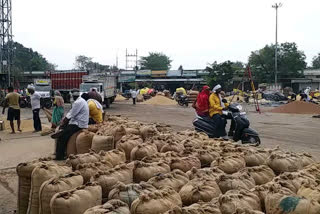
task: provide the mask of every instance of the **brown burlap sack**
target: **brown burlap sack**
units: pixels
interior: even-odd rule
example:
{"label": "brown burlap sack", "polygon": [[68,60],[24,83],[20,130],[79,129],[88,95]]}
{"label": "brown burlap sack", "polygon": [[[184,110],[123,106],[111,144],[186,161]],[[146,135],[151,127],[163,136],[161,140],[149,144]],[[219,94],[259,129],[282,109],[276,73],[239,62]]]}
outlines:
{"label": "brown burlap sack", "polygon": [[182,156],[175,152],[169,151],[170,152],[162,153],[156,153],[154,154],[143,158],[141,161],[147,163],[160,162],[164,162],[168,164],[170,164],[172,159],[181,157]]}
{"label": "brown burlap sack", "polygon": [[252,166],[256,166],[265,165],[267,161],[269,154],[267,151],[260,149],[260,150],[249,148],[251,149],[246,148],[242,150],[244,154],[243,158],[244,157],[246,164],[246,166],[250,167]]}
{"label": "brown burlap sack", "polygon": [[127,204],[119,200],[111,200],[106,203],[102,205],[100,205],[90,208],[83,213],[85,214],[131,214],[130,211],[130,210]]}
{"label": "brown burlap sack", "polygon": [[186,206],[182,208],[178,207],[178,206],[164,213],[165,214],[221,214],[221,212],[219,208],[219,204],[211,201],[212,202],[201,202],[195,203],[189,206]]}
{"label": "brown burlap sack", "polygon": [[198,169],[194,167],[186,173],[188,176],[190,180],[192,180],[196,178],[207,178],[216,180],[217,179],[222,175],[225,174],[222,170],[216,167],[206,168]]}
{"label": "brown burlap sack", "polygon": [[143,140],[145,140],[151,137],[152,137],[157,134],[157,130],[154,126],[150,125],[146,125],[141,127],[140,128],[140,133]]}
{"label": "brown burlap sack", "polygon": [[267,160],[267,163],[270,168],[277,174],[279,174],[285,172],[294,172],[299,170],[302,169],[302,159],[297,156],[293,154],[288,154],[272,153]]}
{"label": "brown burlap sack", "polygon": [[161,214],[177,206],[182,208],[182,204],[180,196],[177,192],[170,188],[166,188],[150,193],[148,193],[140,195],[138,199],[137,199],[132,203],[131,210],[131,214]]}
{"label": "brown burlap sack", "polygon": [[93,124],[88,126],[88,131],[95,133],[98,131],[101,126],[102,125],[104,124]]}
{"label": "brown burlap sack", "polygon": [[162,162],[146,163],[140,161],[136,161],[134,165],[133,174],[133,178],[134,182],[138,183],[142,181],[147,181],[154,176],[159,173],[166,173],[170,172],[170,166]]}
{"label": "brown burlap sack", "polygon": [[41,158],[43,159],[36,160],[29,162],[21,163],[17,165],[16,170],[18,177],[18,198],[17,213],[20,214],[26,214],[27,212],[29,201],[29,196],[31,188],[31,178],[32,172],[36,167],[41,165],[44,163],[48,164],[50,163],[54,165],[56,164],[52,162],[51,163],[51,158]]}
{"label": "brown burlap sack", "polygon": [[314,163],[315,163],[315,161],[312,156],[311,154],[307,153],[300,153],[302,154],[298,154],[298,155],[300,158],[302,162],[302,166],[305,167]]}
{"label": "brown burlap sack", "polygon": [[200,201],[207,202],[208,202],[217,197],[221,194],[221,192],[218,185],[215,180],[204,178],[200,178],[202,179],[195,179],[190,181],[185,185],[183,186],[179,192],[182,201],[184,206],[187,206]]}
{"label": "brown burlap sack", "polygon": [[297,196],[307,198],[305,199],[313,200],[318,201],[316,202],[320,203],[320,187],[319,185],[315,185],[312,183],[310,183],[306,182],[302,184],[297,193]]}
{"label": "brown burlap sack", "polygon": [[246,164],[244,157],[239,155],[237,156],[232,156],[220,157],[216,160],[211,163],[211,167],[217,167],[224,171],[224,172],[228,174],[232,174],[244,168],[245,168]]}
{"label": "brown burlap sack", "polygon": [[71,155],[72,154],[77,154],[76,141],[76,139],[78,136],[82,131],[83,130],[79,130],[79,131],[73,134],[69,139],[67,143],[67,156]]}
{"label": "brown burlap sack", "polygon": [[88,209],[97,205],[101,205],[102,201],[102,194],[101,187],[95,183],[87,183],[87,184],[68,191],[62,192],[55,194],[51,200],[50,204],[51,212],[53,214],[82,214]]}
{"label": "brown burlap sack", "polygon": [[109,151],[115,148],[114,144],[114,140],[113,136],[106,136],[94,135],[93,139],[92,140],[92,144],[91,149],[95,151],[95,152],[99,152],[103,150],[104,151]]}
{"label": "brown burlap sack", "polygon": [[209,147],[202,147],[202,148],[197,150],[197,156],[201,163],[201,167],[209,167],[211,163],[219,157],[220,157],[220,155],[217,150],[214,149]]}
{"label": "brown burlap sack", "polygon": [[304,172],[313,176],[317,179],[320,179],[320,163],[315,163],[311,164],[299,171]]}
{"label": "brown burlap sack", "polygon": [[255,180],[256,185],[261,185],[269,182],[272,181],[275,176],[275,175],[271,168],[265,165],[259,165],[261,166],[250,167],[246,168],[246,169],[254,180]]}
{"label": "brown burlap sack", "polygon": [[223,194],[230,190],[238,190],[243,189],[248,190],[255,187],[255,182],[253,178],[251,177],[249,173],[244,173],[237,173],[230,175],[226,174],[222,175],[218,178],[217,182]]}
{"label": "brown burlap sack", "polygon": [[149,183],[158,189],[164,188],[165,187],[169,187],[173,188],[176,192],[179,192],[180,190],[189,180],[188,176],[182,171],[178,169],[177,169],[165,174],[158,174],[147,181]]}
{"label": "brown burlap sack", "polygon": [[130,157],[131,161],[136,160],[141,160],[145,157],[149,156],[153,154],[158,153],[157,146],[155,144],[149,143],[142,143],[133,148],[131,152]]}
{"label": "brown burlap sack", "polygon": [[141,194],[146,193],[150,193],[156,190],[156,188],[150,184],[143,182],[139,183],[141,184],[136,184],[132,183],[128,184],[127,185],[121,182],[118,182],[109,193],[108,198],[109,200],[114,199],[118,199],[126,203],[129,207],[130,208],[133,201],[137,199]]}
{"label": "brown burlap sack", "polygon": [[39,193],[41,185],[46,181],[53,177],[58,176],[69,173],[72,171],[70,167],[66,166],[62,166],[43,163],[35,168],[34,169],[31,176],[31,188],[29,198],[29,202],[27,214],[39,214]]}
{"label": "brown burlap sack", "polygon": [[56,178],[52,178],[46,181],[41,185],[39,193],[39,214],[51,214],[50,206],[50,202],[52,198],[55,194],[63,191],[67,191],[75,188],[79,186],[83,185],[83,179],[81,175],[73,172],[71,173],[60,176]]}
{"label": "brown burlap sack", "polygon": [[139,129],[137,128],[126,128],[126,134],[129,135],[131,134],[136,135],[140,135],[141,134]]}
{"label": "brown burlap sack", "polygon": [[112,168],[113,167],[112,164],[104,160],[101,160],[103,161],[92,163],[77,164],[76,171],[77,172],[83,177],[84,183],[84,184],[90,181],[91,178],[100,171],[107,171],[107,170]]}
{"label": "brown burlap sack", "polygon": [[196,168],[200,169],[201,167],[201,163],[199,159],[197,157],[193,156],[189,156],[185,157],[173,158],[171,160],[170,167],[172,170],[175,169],[179,169],[184,172],[186,172],[192,169],[193,167]]}
{"label": "brown burlap sack", "polygon": [[122,137],[126,135],[126,130],[124,126],[123,125],[119,125],[105,130],[103,134],[103,135],[108,136],[113,136],[114,138],[114,142],[117,143]]}
{"label": "brown burlap sack", "polygon": [[134,135],[128,135],[130,136],[125,136],[116,144],[116,148],[125,152],[126,158],[128,160],[130,160],[130,157],[132,149],[142,143],[143,141],[140,136]]}
{"label": "brown burlap sack", "polygon": [[116,149],[109,151],[100,151],[99,155],[100,155],[102,159],[106,161],[111,163],[114,166],[121,164],[126,162],[126,157],[124,152],[120,150]]}
{"label": "brown burlap sack", "polygon": [[78,135],[76,139],[76,143],[77,153],[80,154],[88,153],[91,148],[92,144],[92,141],[94,134],[93,132],[88,132],[90,131],[85,130]]}
{"label": "brown burlap sack", "polygon": [[184,144],[177,143],[179,142],[171,141],[167,141],[165,145],[161,148],[160,152],[163,153],[170,151],[173,151],[179,153],[185,149],[183,145]]}
{"label": "brown burlap sack", "polygon": [[92,163],[97,162],[101,160],[101,156],[98,154],[92,151],[89,153],[74,155],[69,155],[68,159],[66,161],[67,164],[73,167],[71,168],[74,170],[75,170],[77,165],[79,164],[86,163]]}

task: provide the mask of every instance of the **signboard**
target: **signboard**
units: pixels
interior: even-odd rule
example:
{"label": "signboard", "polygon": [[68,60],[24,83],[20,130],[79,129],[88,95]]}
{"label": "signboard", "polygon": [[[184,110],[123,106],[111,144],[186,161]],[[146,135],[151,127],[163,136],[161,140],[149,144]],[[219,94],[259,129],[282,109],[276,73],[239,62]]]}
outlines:
{"label": "signboard", "polygon": [[129,71],[120,71],[121,75],[135,75],[135,71],[131,70]]}
{"label": "signboard", "polygon": [[167,74],[167,70],[152,70],[151,76],[154,77],[165,77]]}
{"label": "signboard", "polygon": [[119,76],[119,77],[118,81],[123,83],[126,82],[135,82],[135,75],[124,75],[122,76],[123,75]]}
{"label": "signboard", "polygon": [[35,82],[36,85],[50,85],[50,80],[46,79],[36,79]]}
{"label": "signboard", "polygon": [[138,70],[136,73],[137,76],[151,76],[151,70]]}
{"label": "signboard", "polygon": [[193,76],[193,77],[197,76],[197,71],[195,70],[184,70],[182,76]]}

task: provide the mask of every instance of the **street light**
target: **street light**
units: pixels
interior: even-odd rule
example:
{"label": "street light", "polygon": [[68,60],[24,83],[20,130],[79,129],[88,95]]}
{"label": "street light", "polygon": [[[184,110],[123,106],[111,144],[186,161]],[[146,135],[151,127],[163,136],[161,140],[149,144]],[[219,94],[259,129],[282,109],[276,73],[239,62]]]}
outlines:
{"label": "street light", "polygon": [[275,41],[276,39],[275,44],[275,86],[277,86],[277,76],[278,70],[277,59],[278,43],[277,39],[278,29],[278,8],[282,6],[282,3],[275,3],[275,5],[272,5],[272,8],[275,8],[276,12],[276,30]]}

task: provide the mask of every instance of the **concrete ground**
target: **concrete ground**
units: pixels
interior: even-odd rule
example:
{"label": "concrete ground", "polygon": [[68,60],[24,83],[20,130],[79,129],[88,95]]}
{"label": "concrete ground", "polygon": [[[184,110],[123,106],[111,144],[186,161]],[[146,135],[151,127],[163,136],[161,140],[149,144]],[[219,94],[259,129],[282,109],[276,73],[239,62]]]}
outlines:
{"label": "concrete ground", "polygon": [[[244,106],[252,127],[260,134],[263,147],[272,147],[279,146],[285,150],[300,152],[305,151],[310,153],[318,160],[320,160],[320,139],[319,135],[320,129],[320,119],[316,118],[312,118],[312,115],[307,115],[279,114],[267,112],[270,108],[268,107],[262,107],[262,114],[255,113],[253,106]],[[52,155],[54,147],[53,140],[48,136],[42,136],[38,133],[31,133],[32,127],[27,128],[31,131],[26,131],[12,135],[5,131],[0,132],[0,149],[1,153],[0,160],[0,214],[12,213],[16,210],[17,188],[17,178],[15,168],[18,163],[32,160],[41,157]],[[106,114],[119,114],[135,120],[147,122],[156,122],[165,123],[171,125],[174,130],[179,130],[192,129],[192,122],[195,116],[194,109],[177,106],[167,106],[139,104],[134,106],[128,101],[119,101],[112,104],[110,109],[106,109]],[[23,120],[28,120],[32,119],[32,114],[30,109],[22,109],[22,116]],[[43,113],[41,113],[41,118],[44,125],[49,126],[48,122]]]}

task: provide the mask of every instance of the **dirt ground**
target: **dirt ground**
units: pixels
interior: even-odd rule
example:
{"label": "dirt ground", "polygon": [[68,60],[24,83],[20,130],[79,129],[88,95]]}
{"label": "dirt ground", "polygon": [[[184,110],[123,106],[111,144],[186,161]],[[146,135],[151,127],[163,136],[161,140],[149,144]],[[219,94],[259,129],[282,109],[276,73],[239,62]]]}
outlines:
{"label": "dirt ground", "polygon": [[[319,135],[320,129],[320,119],[316,118],[312,118],[312,115],[307,115],[279,114],[267,112],[271,107],[262,107],[262,114],[256,113],[253,106],[244,105],[245,110],[247,111],[250,122],[253,129],[257,130],[260,135],[263,147],[271,147],[280,146],[282,149],[297,152],[310,152],[319,162],[320,158],[320,139]],[[0,160],[0,214],[12,213],[16,210],[17,188],[18,183],[15,168],[17,164],[37,158],[52,155],[54,147],[53,140],[48,136],[42,136],[38,133],[31,133],[32,125],[29,121],[28,126],[24,132],[12,135],[7,131],[0,132],[0,149],[1,153]],[[179,130],[192,129],[192,122],[195,116],[194,111],[191,107],[187,108],[174,105],[172,106],[160,106],[141,104],[133,105],[128,101],[119,101],[112,104],[110,109],[106,109],[106,114],[122,115],[132,119],[147,122],[156,122],[165,123],[172,126],[173,130]],[[22,109],[22,117],[24,121],[32,119],[32,114],[30,109]],[[43,113],[41,113],[41,119],[44,126],[49,126],[48,122]],[[5,118],[0,116],[0,120]]]}

